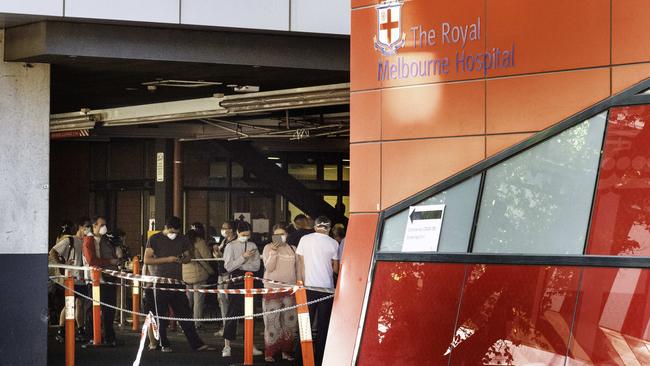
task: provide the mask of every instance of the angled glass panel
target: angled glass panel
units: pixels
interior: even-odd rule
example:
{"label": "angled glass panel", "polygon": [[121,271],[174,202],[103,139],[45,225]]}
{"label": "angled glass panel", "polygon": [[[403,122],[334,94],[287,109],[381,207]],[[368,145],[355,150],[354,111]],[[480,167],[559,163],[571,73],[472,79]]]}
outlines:
{"label": "angled glass panel", "polygon": [[[417,206],[440,204],[445,204],[443,219],[437,252],[467,252],[470,234],[475,211],[480,181],[480,175],[476,175],[415,205]],[[406,209],[401,212],[385,220],[379,251],[386,252],[402,252],[405,234],[409,218],[410,209]]]}
{"label": "angled glass panel", "polygon": [[584,248],[606,118],[605,112],[583,122],[487,170],[473,248],[473,252],[484,253],[559,254],[582,254]]}

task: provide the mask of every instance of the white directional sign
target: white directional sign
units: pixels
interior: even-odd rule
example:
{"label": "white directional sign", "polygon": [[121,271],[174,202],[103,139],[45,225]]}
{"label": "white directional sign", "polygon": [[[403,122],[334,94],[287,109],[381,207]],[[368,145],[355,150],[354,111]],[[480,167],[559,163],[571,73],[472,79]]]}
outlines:
{"label": "white directional sign", "polygon": [[443,203],[436,205],[410,206],[402,249],[403,252],[428,252],[437,251],[443,219],[445,206]]}

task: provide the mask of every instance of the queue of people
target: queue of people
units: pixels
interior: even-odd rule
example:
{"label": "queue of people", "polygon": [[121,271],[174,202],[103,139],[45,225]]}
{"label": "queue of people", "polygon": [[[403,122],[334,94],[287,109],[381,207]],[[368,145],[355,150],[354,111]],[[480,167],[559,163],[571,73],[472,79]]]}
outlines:
{"label": "queue of people", "polygon": [[[322,216],[313,221],[305,215],[297,215],[292,225],[274,225],[270,242],[264,245],[261,254],[257,244],[251,241],[252,228],[249,223],[242,221],[223,223],[219,238],[208,238],[203,223],[193,222],[185,235],[181,233],[181,221],[177,216],[168,219],[163,230],[149,237],[144,254],[143,274],[180,280],[186,283],[189,290],[208,287],[216,281],[218,288],[243,289],[244,281],[229,281],[250,272],[263,271],[263,278],[293,285],[301,279],[307,287],[333,288],[339,267],[340,249],[344,242],[345,230],[341,224],[333,225],[327,217]],[[76,226],[67,222],[62,227],[62,232],[50,254],[50,261],[77,265],[87,265],[110,269],[118,269],[125,259],[122,251],[111,240],[104,217],[96,217],[91,220],[82,218]],[[264,352],[254,346],[253,355],[264,355],[266,363],[277,359],[292,360],[300,358],[300,346],[298,336],[298,320],[294,296],[289,293],[271,293],[263,295],[262,304],[264,327]],[[205,294],[197,291],[165,291],[165,288],[183,288],[176,284],[157,284],[156,289],[147,284],[143,290],[144,311],[166,316],[171,312],[174,317],[201,319],[206,303]],[[315,363],[321,365],[333,302],[331,298],[309,305],[310,318],[315,327]],[[216,299],[222,318],[231,318],[244,315],[244,296],[219,294]],[[80,300],[82,306],[76,306],[80,313],[77,317],[78,335],[87,344],[92,344],[92,302]],[[203,341],[196,330],[202,326],[201,322],[181,321],[180,325],[191,348],[197,351],[210,351],[215,350]],[[232,343],[237,337],[238,321],[225,319],[221,324],[221,330],[213,335],[223,337],[222,357],[231,357]],[[102,332],[105,345],[116,346],[122,343],[115,338],[113,326],[115,310],[102,306]],[[150,337],[149,349],[172,353],[172,347],[167,336],[168,321],[160,319],[159,342]],[[114,305],[116,301],[116,286],[101,284],[101,302]],[[75,275],[79,282],[75,289],[84,294],[92,293],[83,280],[89,275],[80,273]],[[319,300],[329,294],[324,292],[307,290],[307,301]],[[103,274],[105,282],[116,282],[113,277]],[[265,287],[272,288],[280,285],[264,282]]]}

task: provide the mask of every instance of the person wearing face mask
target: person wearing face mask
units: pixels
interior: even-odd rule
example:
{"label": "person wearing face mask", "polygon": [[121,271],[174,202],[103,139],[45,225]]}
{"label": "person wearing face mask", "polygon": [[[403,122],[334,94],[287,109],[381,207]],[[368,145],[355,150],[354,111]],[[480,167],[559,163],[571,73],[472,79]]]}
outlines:
{"label": "person wearing face mask", "polygon": [[[162,232],[152,235],[149,239],[144,255],[144,263],[154,276],[182,280],[182,264],[190,263],[191,259],[190,251],[192,244],[186,236],[180,234],[181,224],[180,218],[173,216],[168,219]],[[159,316],[167,317],[169,306],[173,311],[175,316],[179,318],[191,318],[192,314],[187,296],[181,292],[160,290],[154,289],[155,295],[155,305]],[[204,351],[215,350],[202,342],[192,321],[181,321],[180,324],[190,346],[194,351]],[[162,352],[173,352],[167,335],[167,320],[159,319],[160,348]],[[156,288],[185,288],[185,286],[178,284],[158,284]]]}
{"label": "person wearing face mask", "polygon": [[[236,241],[237,236],[233,229],[234,223],[228,221],[223,223],[220,231],[221,239],[218,243],[213,246],[213,258],[222,258],[226,247],[231,242]],[[227,289],[228,287],[227,281],[230,277],[230,275],[224,266],[224,262],[218,260],[217,264],[218,280],[219,284],[218,289]],[[226,316],[228,308],[228,295],[220,293],[217,296],[222,319]],[[222,336],[225,329],[226,322],[225,319],[222,323],[222,328],[214,334],[217,336]]]}
{"label": "person wearing face mask", "polygon": [[[117,270],[119,261],[115,249],[109,242],[105,235],[108,231],[105,218],[101,216],[96,216],[91,220],[92,224],[92,230],[87,233],[83,240],[83,255],[85,262],[90,266],[113,270]],[[102,338],[104,345],[115,346],[122,343],[116,340],[113,325],[115,314],[115,310],[111,308],[102,306],[101,311],[103,334]],[[115,306],[117,302],[117,287],[107,284],[100,284],[100,301]],[[86,334],[92,338],[92,303],[88,302],[91,305],[86,305],[86,324],[89,329]],[[116,278],[106,274],[102,274],[103,280],[107,282],[118,282]]]}
{"label": "person wearing face mask", "polygon": [[[264,278],[294,285],[298,279],[297,274],[296,248],[286,243],[287,233],[281,225],[275,225],[271,242],[264,247],[262,257],[265,268]],[[274,362],[276,355],[281,354],[283,359],[293,361],[294,338],[297,331],[297,316],[295,310],[286,310],[281,312],[264,315],[265,362]],[[289,293],[264,294],[262,305],[264,313],[290,307],[296,305],[293,295]],[[275,288],[281,286],[265,282],[265,288]]]}
{"label": "person wearing face mask", "polygon": [[[259,270],[260,266],[260,255],[255,243],[249,242],[251,231],[250,223],[242,222],[237,228],[237,240],[231,242],[225,247],[224,256],[224,267],[229,272],[231,277],[243,276],[247,272],[254,272]],[[237,320],[228,320],[225,325],[224,332],[224,347],[222,351],[222,357],[231,357],[231,342],[236,338],[237,324]],[[229,305],[228,306],[227,317],[241,316],[244,315],[244,296],[239,294],[233,294],[228,296]],[[244,281],[240,281],[230,285],[230,288],[240,289],[244,287]],[[253,345],[253,355],[260,355],[263,353]]]}

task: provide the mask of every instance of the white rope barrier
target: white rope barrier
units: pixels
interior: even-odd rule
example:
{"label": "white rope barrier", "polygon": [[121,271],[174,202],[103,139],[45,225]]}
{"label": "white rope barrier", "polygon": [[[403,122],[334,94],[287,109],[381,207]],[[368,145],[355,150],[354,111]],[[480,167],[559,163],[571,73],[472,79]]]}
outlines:
{"label": "white rope barrier", "polygon": [[[274,314],[296,309],[301,306],[308,306],[335,297],[331,294],[308,302],[304,305],[295,305],[288,307],[250,315],[216,318],[184,318],[170,317],[156,316],[156,318],[171,321],[207,322],[219,322],[231,320],[241,320],[251,316],[254,317],[260,317],[266,315]],[[134,312],[130,310],[117,307],[110,304],[95,300],[91,297],[76,291],[62,284],[55,282],[53,282],[65,289],[69,289],[78,296],[98,304],[105,307],[120,311],[124,311],[128,313],[146,317],[148,314],[138,312]],[[156,292],[154,291],[154,297]]]}

